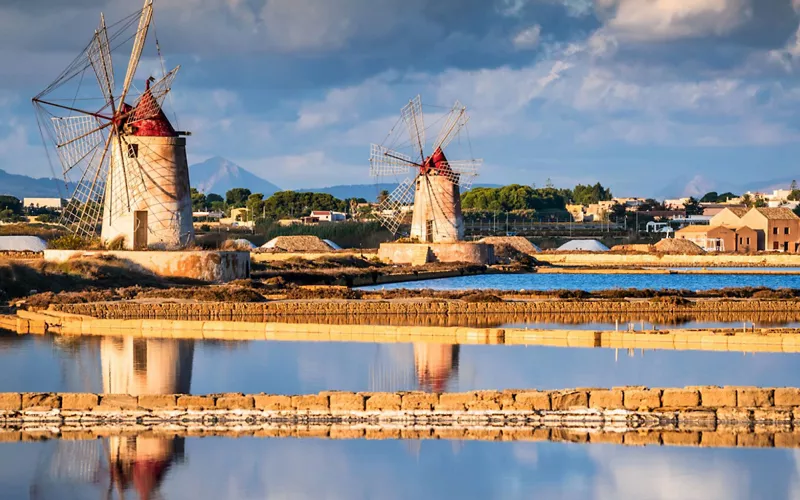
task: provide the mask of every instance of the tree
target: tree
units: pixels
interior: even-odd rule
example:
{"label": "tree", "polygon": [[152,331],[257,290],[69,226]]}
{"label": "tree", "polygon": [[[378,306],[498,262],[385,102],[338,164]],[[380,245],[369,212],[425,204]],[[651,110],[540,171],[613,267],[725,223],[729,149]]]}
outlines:
{"label": "tree", "polygon": [[795,191],[798,190],[798,184],[796,180],[792,180],[791,184],[790,185],[790,189],[791,191]]}
{"label": "tree", "polygon": [[206,203],[210,205],[211,203],[218,202],[223,202],[225,201],[223,197],[217,194],[213,193],[209,193],[206,197]]}
{"label": "tree", "polygon": [[226,200],[227,205],[233,208],[241,208],[245,207],[248,198],[251,194],[250,190],[246,188],[234,188],[226,192]]}
{"label": "tree", "polygon": [[246,206],[250,211],[254,220],[257,218],[260,218],[264,210],[264,205],[263,203],[264,195],[260,193],[256,193],[250,195],[247,200]]}
{"label": "tree", "polygon": [[719,200],[719,195],[716,191],[712,191],[707,193],[699,200],[702,203],[715,203]]}
{"label": "tree", "polygon": [[611,200],[613,196],[610,189],[604,188],[599,182],[594,185],[584,185],[578,184],[572,191],[570,197],[574,204],[587,205],[594,204],[600,201],[606,201]]}
{"label": "tree", "polygon": [[790,201],[800,201],[800,189],[793,189],[787,198]]}
{"label": "tree", "polygon": [[693,197],[691,197],[685,202],[684,207],[687,215],[698,215],[702,213],[702,208],[701,208],[697,199]]}
{"label": "tree", "polygon": [[793,209],[793,211],[796,215],[800,216],[800,205],[799,205]]}
{"label": "tree", "polygon": [[23,210],[23,206],[21,201],[15,197],[6,195],[0,195],[0,211],[8,210],[12,214],[17,215],[21,215]]}
{"label": "tree", "polygon": [[381,190],[377,198],[377,202],[380,204],[385,202],[388,198],[390,194],[388,190]]}
{"label": "tree", "polygon": [[195,188],[191,188],[190,192],[191,196],[193,210],[198,212],[207,210],[207,199],[205,194],[198,192]]}

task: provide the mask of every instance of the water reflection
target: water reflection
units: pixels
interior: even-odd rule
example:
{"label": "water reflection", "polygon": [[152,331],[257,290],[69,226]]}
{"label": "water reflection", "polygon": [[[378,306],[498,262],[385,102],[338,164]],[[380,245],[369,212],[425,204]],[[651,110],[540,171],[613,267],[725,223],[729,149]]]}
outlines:
{"label": "water reflection", "polygon": [[414,343],[414,361],[419,387],[423,390],[430,392],[442,392],[446,389],[447,383],[452,376],[457,376],[458,371],[460,346],[422,343]]}
{"label": "water reflection", "polygon": [[[627,447],[611,445],[586,445],[548,442],[465,442],[456,449],[448,441],[427,441],[421,450],[409,449],[408,443],[399,441],[227,438],[186,439],[186,455],[192,458],[162,477],[160,488],[149,498],[179,499],[302,498],[337,498],[360,499],[383,498],[478,498],[655,499],[759,498],[794,499],[800,492],[800,454],[795,450],[765,449],[656,447]],[[55,443],[20,443],[0,447],[0,486],[3,498],[25,498],[29,484],[41,484],[34,458]],[[107,490],[105,486],[86,482],[81,489],[65,480],[54,484],[49,496],[37,495],[30,498],[102,498],[138,496]]]}
{"label": "water reflection", "polygon": [[[101,362],[103,378],[103,392],[107,394],[128,394],[136,396],[151,394],[189,394],[190,390],[194,348],[193,341],[180,342],[176,340],[146,339],[127,337],[109,337],[101,339]],[[160,486],[167,472],[174,463],[182,461],[184,454],[184,438],[169,438],[138,435],[109,437],[107,442],[111,483],[122,499],[122,492],[133,487],[142,500],[151,498]]]}

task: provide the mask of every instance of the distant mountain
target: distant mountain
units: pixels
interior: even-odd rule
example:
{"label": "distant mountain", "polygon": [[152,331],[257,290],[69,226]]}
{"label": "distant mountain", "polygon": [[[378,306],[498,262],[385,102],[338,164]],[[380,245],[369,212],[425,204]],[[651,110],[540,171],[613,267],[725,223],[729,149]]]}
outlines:
{"label": "distant mountain", "polygon": [[62,180],[51,178],[34,178],[22,175],[12,174],[0,169],[0,195],[11,195],[21,200],[26,197],[50,197],[54,198],[59,197],[69,198],[72,193],[73,187],[66,188]]}
{"label": "distant mountain", "polygon": [[[396,183],[381,183],[377,184],[340,185],[322,188],[300,189],[294,190],[298,192],[304,192],[327,193],[339,199],[356,198],[363,198],[370,202],[375,202],[381,191],[385,190],[391,192],[399,185]],[[490,187],[492,188],[501,187],[501,185],[491,184],[480,184],[473,187]]]}
{"label": "distant mountain", "polygon": [[789,189],[793,180],[800,182],[800,175],[794,175],[796,176],[762,181],[756,181],[745,184],[740,187],[741,192],[762,192],[770,193],[775,190],[784,189]]}
{"label": "distant mountain", "polygon": [[226,192],[234,188],[247,188],[253,193],[260,193],[267,197],[281,190],[279,187],[260,177],[246,170],[230,161],[220,157],[215,157],[201,163],[190,166],[190,184],[199,191],[205,193],[216,193],[224,197]]}

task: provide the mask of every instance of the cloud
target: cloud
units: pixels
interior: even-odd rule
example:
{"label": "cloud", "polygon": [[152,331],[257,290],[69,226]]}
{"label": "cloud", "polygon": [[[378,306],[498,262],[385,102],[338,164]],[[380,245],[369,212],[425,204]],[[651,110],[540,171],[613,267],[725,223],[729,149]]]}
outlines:
{"label": "cloud", "polygon": [[536,48],[539,44],[541,32],[541,25],[535,25],[521,31],[514,37],[513,42],[514,46],[519,49],[531,49]]}
{"label": "cloud", "polygon": [[242,160],[241,165],[252,172],[276,184],[288,189],[293,189],[313,187],[324,187],[339,184],[361,184],[370,182],[368,164],[365,160],[363,165],[346,164],[329,157],[324,151],[312,151],[301,154],[269,157]]}
{"label": "cloud", "polygon": [[662,41],[713,35],[720,36],[730,32],[750,19],[752,15],[752,11],[749,0],[597,0],[597,5],[601,13],[606,19],[606,25],[622,37],[638,41]]}

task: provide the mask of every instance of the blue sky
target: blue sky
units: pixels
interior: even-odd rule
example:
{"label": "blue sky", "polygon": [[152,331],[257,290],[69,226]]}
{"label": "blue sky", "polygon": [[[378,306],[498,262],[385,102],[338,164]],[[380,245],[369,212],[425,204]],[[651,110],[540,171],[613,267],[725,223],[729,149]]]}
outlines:
{"label": "blue sky", "polygon": [[[369,143],[382,141],[408,99],[420,92],[425,103],[443,107],[458,99],[471,109],[470,136],[474,155],[486,160],[479,182],[544,184],[549,177],[559,187],[600,180],[619,195],[681,195],[794,177],[800,145],[800,89],[798,85],[800,0],[155,0],[156,31],[168,65],[183,65],[172,94],[179,127],[193,132],[188,149],[191,163],[220,154],[286,189],[373,182],[368,175]],[[50,176],[29,99],[52,80],[86,44],[102,10],[112,20],[138,8],[139,0],[72,0],[67,8],[54,0],[2,0],[0,10],[0,169],[37,176]],[[158,68],[151,45],[143,69]]]}

